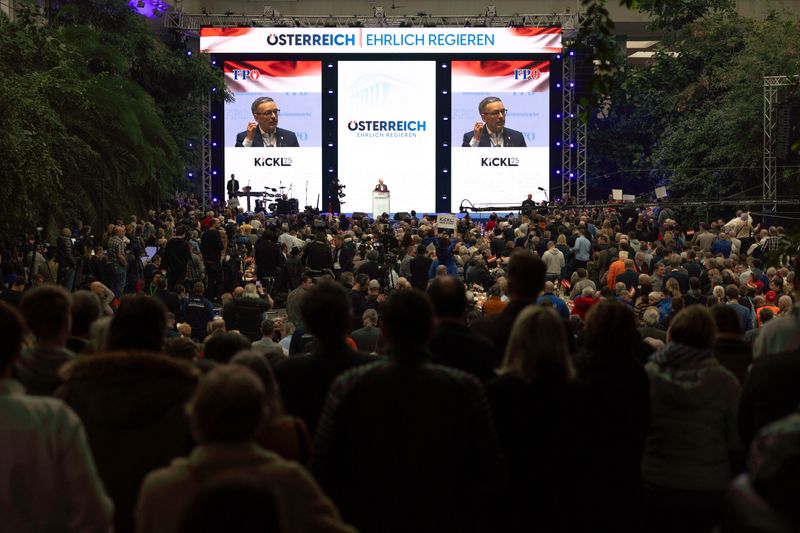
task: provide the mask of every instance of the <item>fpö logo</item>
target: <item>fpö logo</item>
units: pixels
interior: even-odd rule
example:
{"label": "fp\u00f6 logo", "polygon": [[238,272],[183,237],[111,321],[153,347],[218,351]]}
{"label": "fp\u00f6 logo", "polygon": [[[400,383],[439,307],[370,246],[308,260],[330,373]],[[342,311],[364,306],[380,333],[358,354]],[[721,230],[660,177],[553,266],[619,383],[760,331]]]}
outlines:
{"label": "fp\u00f6 logo", "polygon": [[350,120],[347,126],[350,131],[357,132],[417,132],[426,131],[427,127],[426,121],[414,120]]}
{"label": "fp\u00f6 logo", "polygon": [[246,80],[255,81],[260,78],[260,71],[256,69],[234,69],[232,71],[234,80]]}
{"label": "fp\u00f6 logo", "polygon": [[535,69],[514,69],[514,80],[538,80],[541,76],[541,70],[533,68]]}

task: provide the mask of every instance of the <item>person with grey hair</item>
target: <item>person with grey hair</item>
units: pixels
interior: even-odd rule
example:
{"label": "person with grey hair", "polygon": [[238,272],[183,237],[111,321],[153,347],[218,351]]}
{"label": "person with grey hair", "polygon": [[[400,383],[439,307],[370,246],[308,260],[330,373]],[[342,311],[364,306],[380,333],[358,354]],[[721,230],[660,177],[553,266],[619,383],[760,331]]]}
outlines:
{"label": "person with grey hair", "polygon": [[500,98],[493,96],[488,96],[479,103],[478,109],[482,120],[475,123],[473,130],[465,133],[463,137],[462,147],[527,147],[523,133],[504,127],[508,112]]}
{"label": "person with grey hair", "polygon": [[140,533],[178,532],[178,526],[193,496],[209,484],[230,474],[246,474],[248,478],[263,481],[275,496],[280,532],[354,532],[343,523],[337,510],[303,467],[259,446],[254,441],[268,411],[264,386],[253,371],[238,365],[225,365],[213,369],[200,383],[187,409],[198,446],[186,457],[175,460],[170,466],[153,471],[145,478],[140,491],[137,512],[137,528]]}
{"label": "person with grey hair", "polygon": [[644,326],[637,329],[642,339],[651,338],[666,342],[666,331],[659,325],[660,315],[658,308],[651,306],[646,308],[643,314],[643,318]]}
{"label": "person with grey hair", "polygon": [[377,326],[378,322],[378,313],[375,309],[371,308],[364,311],[362,315],[362,321],[363,327],[352,332],[350,336],[356,343],[358,350],[369,353],[375,352],[380,334],[380,330]]}
{"label": "person with grey hair", "polygon": [[250,107],[255,121],[248,122],[246,131],[237,133],[235,147],[299,147],[296,134],[289,130],[278,127],[280,111],[275,101],[270,97],[258,97]]}

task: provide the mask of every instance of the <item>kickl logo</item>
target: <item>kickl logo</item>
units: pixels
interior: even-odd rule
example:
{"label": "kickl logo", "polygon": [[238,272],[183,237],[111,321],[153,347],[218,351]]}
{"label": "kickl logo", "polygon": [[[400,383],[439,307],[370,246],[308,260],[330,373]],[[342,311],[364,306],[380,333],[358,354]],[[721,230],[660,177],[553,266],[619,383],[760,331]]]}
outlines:
{"label": "kickl logo", "polygon": [[254,167],[288,167],[292,166],[292,157],[254,157]]}
{"label": "kickl logo", "polygon": [[482,157],[481,160],[481,167],[515,167],[519,166],[519,157]]}

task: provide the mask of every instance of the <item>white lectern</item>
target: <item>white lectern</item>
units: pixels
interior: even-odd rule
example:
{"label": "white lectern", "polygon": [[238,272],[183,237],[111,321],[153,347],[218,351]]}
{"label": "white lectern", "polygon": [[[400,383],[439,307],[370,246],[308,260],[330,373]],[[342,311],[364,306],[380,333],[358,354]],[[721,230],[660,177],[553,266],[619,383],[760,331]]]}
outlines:
{"label": "white lectern", "polygon": [[373,191],[373,200],[372,204],[373,208],[373,218],[377,218],[384,213],[390,213],[390,193],[388,192]]}

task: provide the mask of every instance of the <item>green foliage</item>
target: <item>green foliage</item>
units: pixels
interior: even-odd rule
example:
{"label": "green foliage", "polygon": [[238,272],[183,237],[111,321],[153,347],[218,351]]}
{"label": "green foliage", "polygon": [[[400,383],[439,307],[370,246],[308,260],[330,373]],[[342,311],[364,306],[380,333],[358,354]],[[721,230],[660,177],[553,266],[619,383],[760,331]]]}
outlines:
{"label": "green foliage", "polygon": [[78,219],[98,224],[157,206],[167,195],[184,185],[184,166],[197,156],[187,145],[200,137],[203,119],[198,110],[212,86],[222,87],[222,75],[203,60],[188,58],[178,50],[171,50],[160,36],[148,28],[143,19],[132,13],[123,0],[82,0],[66,3],[46,24],[37,12],[23,9],[16,23],[0,16],[0,114],[2,118],[0,174],[5,183],[0,188],[0,233],[12,235],[34,226],[59,227]]}
{"label": "green foliage", "polygon": [[694,22],[714,13],[733,12],[736,3],[732,0],[638,0],[637,7],[640,11],[648,13],[651,18],[651,26],[656,29],[678,30]]}
{"label": "green foliage", "polygon": [[[642,190],[667,181],[673,193],[699,198],[759,195],[762,172],[763,76],[800,74],[800,22],[797,17],[784,13],[774,13],[763,20],[745,19],[712,0],[703,4],[717,6],[705,17],[691,22],[663,43],[650,64],[642,68],[628,68],[616,57],[609,84],[597,98],[604,118],[596,119],[593,113],[589,131],[590,177],[624,175],[640,182]],[[783,187],[797,181],[797,169],[784,175]],[[657,3],[640,1],[640,8],[651,8]],[[690,13],[680,20],[690,20]],[[678,13],[671,12],[672,21]]]}

